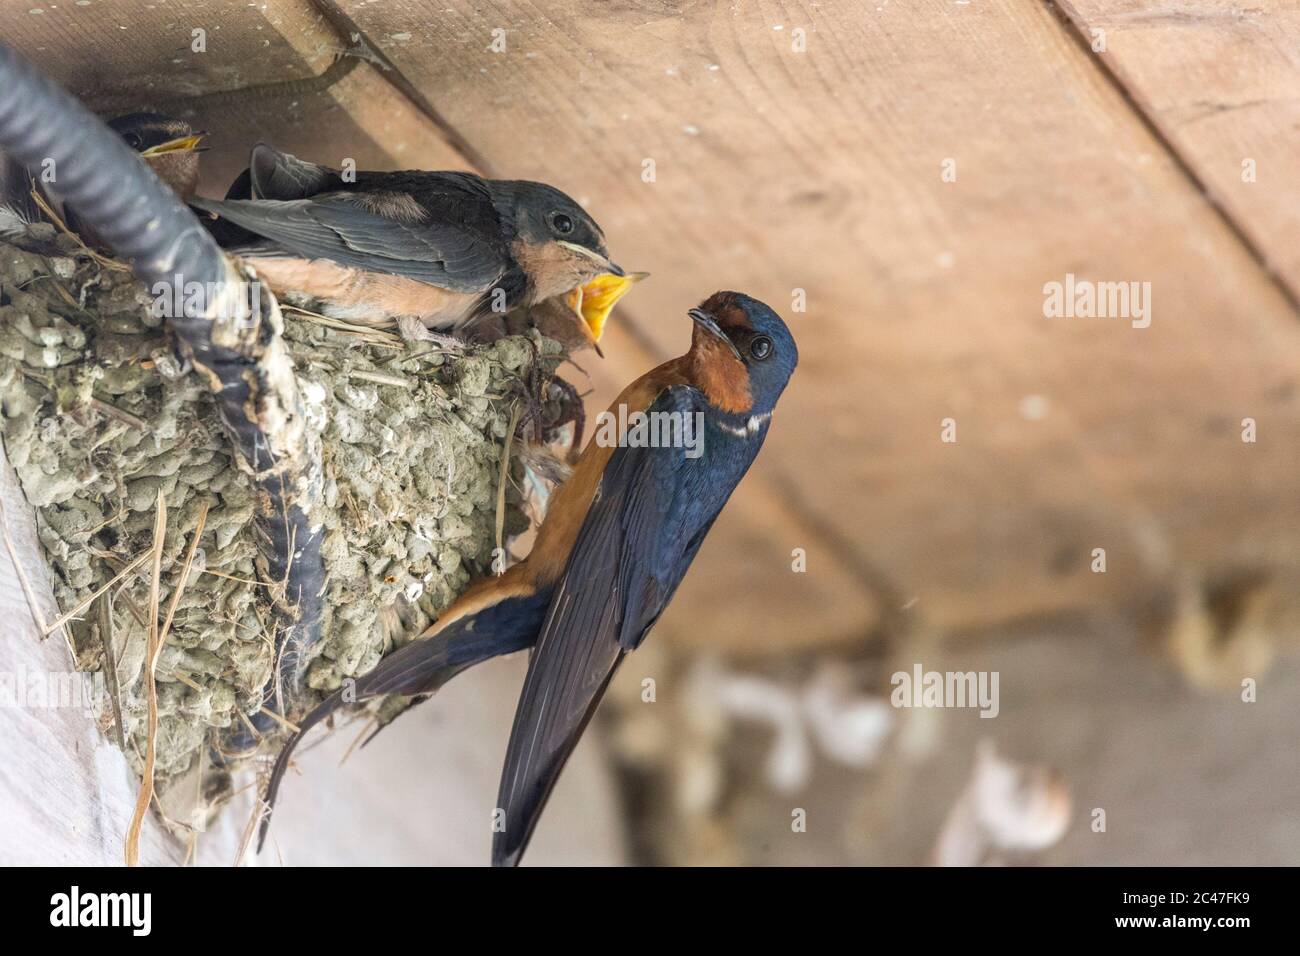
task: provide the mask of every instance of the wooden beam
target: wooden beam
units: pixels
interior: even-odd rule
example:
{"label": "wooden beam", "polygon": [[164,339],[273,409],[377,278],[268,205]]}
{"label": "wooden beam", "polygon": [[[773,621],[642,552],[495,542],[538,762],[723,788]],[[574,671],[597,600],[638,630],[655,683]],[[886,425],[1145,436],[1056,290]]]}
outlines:
{"label": "wooden beam", "polygon": [[1294,53],[1300,46],[1300,12],[1293,3],[1267,0],[1244,7],[1195,0],[1155,6],[1135,0],[1063,0],[1058,4],[1097,55],[1188,168],[1269,269],[1284,283],[1293,302],[1300,297],[1300,249],[1293,239],[1300,231],[1300,156],[1295,148],[1295,130],[1300,127],[1300,62]]}
{"label": "wooden beam", "polygon": [[[1291,451],[1300,439],[1296,402],[1300,330],[1284,296],[1076,38],[1046,6],[1008,0],[962,6],[933,0],[909,5],[722,3],[650,10],[558,0],[542,10],[513,2],[438,4],[399,0],[378,7],[345,0],[339,4],[502,175],[551,180],[588,204],[609,233],[617,259],[655,275],[628,303],[638,337],[662,357],[681,350],[689,330],[682,311],[719,287],[741,288],[768,300],[793,320],[803,359],[760,466],[794,509],[827,530],[941,628],[967,627],[1107,603],[1141,600],[1180,569],[1295,560],[1300,551],[1300,496]],[[1045,285],[1069,274],[1091,281],[1151,283],[1152,323],[1139,329],[1127,318],[1044,318]],[[745,586],[778,594],[788,586],[788,562],[774,563]],[[816,619],[822,607],[799,605],[769,628]],[[1089,570],[1094,548],[1108,549],[1107,574]],[[1259,442],[1242,443],[1241,421],[1259,422]],[[947,417],[957,422],[956,444],[939,440]],[[494,30],[504,30],[505,50],[493,52]],[[792,310],[801,289],[809,311]]]}
{"label": "wooden beam", "polygon": [[273,3],[250,4],[245,0],[98,0],[83,4],[68,0],[56,3],[34,0],[0,8],[0,35],[97,112],[111,114],[158,108],[159,101],[313,77],[327,69],[344,45],[309,0],[277,0]]}

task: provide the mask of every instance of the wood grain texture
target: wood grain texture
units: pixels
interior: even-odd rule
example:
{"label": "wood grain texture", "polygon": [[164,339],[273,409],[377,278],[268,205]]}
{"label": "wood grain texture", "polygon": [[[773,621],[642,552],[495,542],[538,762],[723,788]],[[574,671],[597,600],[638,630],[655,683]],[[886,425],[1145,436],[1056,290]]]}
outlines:
{"label": "wood grain texture", "polygon": [[[155,108],[159,100],[309,78],[326,70],[343,45],[309,0],[276,0],[252,5],[245,0],[111,0],[24,2],[0,6],[0,36],[94,109],[109,113]],[[205,30],[205,52],[192,49],[195,29]]]}
{"label": "wood grain texture", "polygon": [[1104,40],[1105,50],[1097,54],[1142,110],[1260,253],[1265,263],[1300,298],[1300,250],[1294,240],[1300,232],[1300,155],[1294,147],[1300,124],[1300,9],[1291,0],[1267,0],[1242,6],[1201,0],[1166,0],[1156,3],[1133,0],[1061,0],[1060,5],[1091,45]]}
{"label": "wood grain texture", "polygon": [[[638,336],[655,355],[677,354],[689,334],[682,312],[717,288],[741,288],[770,301],[792,320],[803,358],[758,469],[806,524],[834,538],[831,564],[875,569],[934,623],[951,629],[1143,597],[1175,568],[1296,561],[1300,514],[1293,450],[1300,439],[1300,326],[1277,288],[1059,18],[1044,6],[1011,0],[965,5],[930,0],[915,4],[687,3],[646,8],[630,4],[394,1],[380,6],[345,0],[340,4],[499,174],[552,181],[585,202],[607,230],[616,259],[654,275],[627,305]],[[1123,319],[1044,319],[1044,285],[1069,273],[1089,280],[1151,282],[1153,323],[1139,330]],[[782,557],[739,583],[750,593],[787,593],[788,547]],[[823,611],[792,603],[789,613],[758,626],[772,640]],[[664,627],[686,629],[699,603],[684,592]],[[1094,547],[1108,548],[1108,574],[1088,572]],[[1239,440],[1245,416],[1261,423],[1257,444]],[[957,420],[958,442],[940,442],[940,422]],[[790,311],[795,289],[807,291],[808,312]],[[492,30],[505,29],[506,51],[491,52]],[[807,53],[792,50],[795,27],[806,31]],[[955,183],[940,176],[948,159],[956,163]],[[655,182],[641,179],[647,159],[655,160]]]}
{"label": "wood grain texture", "polygon": [[268,94],[264,89],[246,97],[200,98],[177,110],[194,125],[209,131],[210,152],[204,153],[199,193],[220,198],[237,175],[246,167],[252,145],[263,140],[304,158],[338,167],[349,158],[361,169],[433,168],[468,169],[466,161],[445,143],[436,130],[367,63],[360,63],[336,84],[318,90]]}

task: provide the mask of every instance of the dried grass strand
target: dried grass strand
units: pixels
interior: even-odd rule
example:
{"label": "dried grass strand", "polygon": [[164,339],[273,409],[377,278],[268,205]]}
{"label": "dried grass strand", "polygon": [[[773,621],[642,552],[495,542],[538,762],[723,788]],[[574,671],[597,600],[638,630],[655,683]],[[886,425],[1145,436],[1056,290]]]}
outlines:
{"label": "dried grass strand", "polygon": [[114,722],[114,728],[119,748],[125,753],[126,749],[124,721],[120,701],[120,692],[117,675],[117,661],[113,645],[115,634],[111,596],[105,595],[100,601],[98,628],[104,659],[104,669]]}
{"label": "dried grass strand", "polygon": [[117,271],[130,272],[131,266],[105,256],[88,246],[78,234],[66,225],[65,221],[57,214],[34,184],[30,195],[45,216],[54,224],[56,228],[76,241],[82,250],[99,265],[105,268]]}
{"label": "dried grass strand", "polygon": [[196,526],[191,538],[179,580],[175,586],[169,603],[167,615],[159,636],[159,649],[167,639],[181,596],[187,585],[200,540],[206,524],[210,503],[205,501],[202,505],[198,515]]}
{"label": "dried grass strand", "polygon": [[91,594],[62,615],[54,622],[43,629],[43,636],[47,636],[51,632],[79,614],[95,600],[109,590],[120,580],[127,576],[146,561],[153,555],[152,550],[143,553],[131,562],[111,579]]}
{"label": "dried grass strand", "polygon": [[144,818],[153,797],[158,713],[157,690],[155,676],[160,647],[158,617],[160,606],[160,579],[166,527],[166,500],[160,488],[157,497],[157,510],[155,519],[150,584],[150,606],[147,653],[143,675],[147,693],[147,734],[141,785],[133,815],[125,840],[125,861],[128,868],[139,865],[139,841]]}
{"label": "dried grass strand", "polygon": [[516,404],[512,412],[503,447],[497,493],[495,528],[496,557],[504,555],[503,541],[506,491],[509,473],[509,466],[514,436],[522,413],[522,404]]}

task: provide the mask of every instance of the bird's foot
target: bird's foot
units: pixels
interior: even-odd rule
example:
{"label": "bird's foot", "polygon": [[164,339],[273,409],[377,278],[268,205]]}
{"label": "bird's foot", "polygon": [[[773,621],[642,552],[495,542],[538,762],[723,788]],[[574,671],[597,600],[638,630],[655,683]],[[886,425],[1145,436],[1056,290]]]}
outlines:
{"label": "bird's foot", "polygon": [[430,342],[451,350],[460,351],[465,349],[466,343],[462,340],[452,335],[441,333],[428,329],[418,317],[412,316],[398,316],[396,322],[398,331],[402,338],[409,342]]}

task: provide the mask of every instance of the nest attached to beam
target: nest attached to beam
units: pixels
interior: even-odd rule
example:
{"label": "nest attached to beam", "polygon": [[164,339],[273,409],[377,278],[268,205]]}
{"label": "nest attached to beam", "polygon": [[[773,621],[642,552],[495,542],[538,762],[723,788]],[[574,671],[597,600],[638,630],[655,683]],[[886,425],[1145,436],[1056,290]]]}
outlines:
{"label": "nest attached to beam", "polygon": [[[277,664],[275,588],[258,556],[254,515],[256,487],[230,446],[207,381],[179,361],[163,320],[151,314],[152,296],[128,274],[84,253],[65,236],[22,247],[0,242],[0,436],[36,518],[60,608],[73,610],[152,548],[158,493],[167,501],[160,598],[165,609],[180,582],[193,532],[204,514],[203,532],[157,667],[156,783],[165,816],[171,817],[172,791],[200,792],[202,813],[227,795],[236,761],[222,759],[222,741],[250,732]],[[491,560],[503,519],[505,536],[520,533],[528,524],[512,486],[499,516],[498,491],[506,436],[520,407],[549,383],[561,358],[559,345],[534,332],[454,352],[286,310],[283,324],[309,431],[320,437],[323,493],[308,516],[324,528],[321,550],[327,578],[321,633],[303,672],[308,703],[372,668],[384,653],[420,633]],[[121,578],[66,625],[77,669],[104,675],[100,723],[141,773],[148,730],[145,667],[151,574],[148,561]],[[190,805],[181,822],[202,826]]]}

